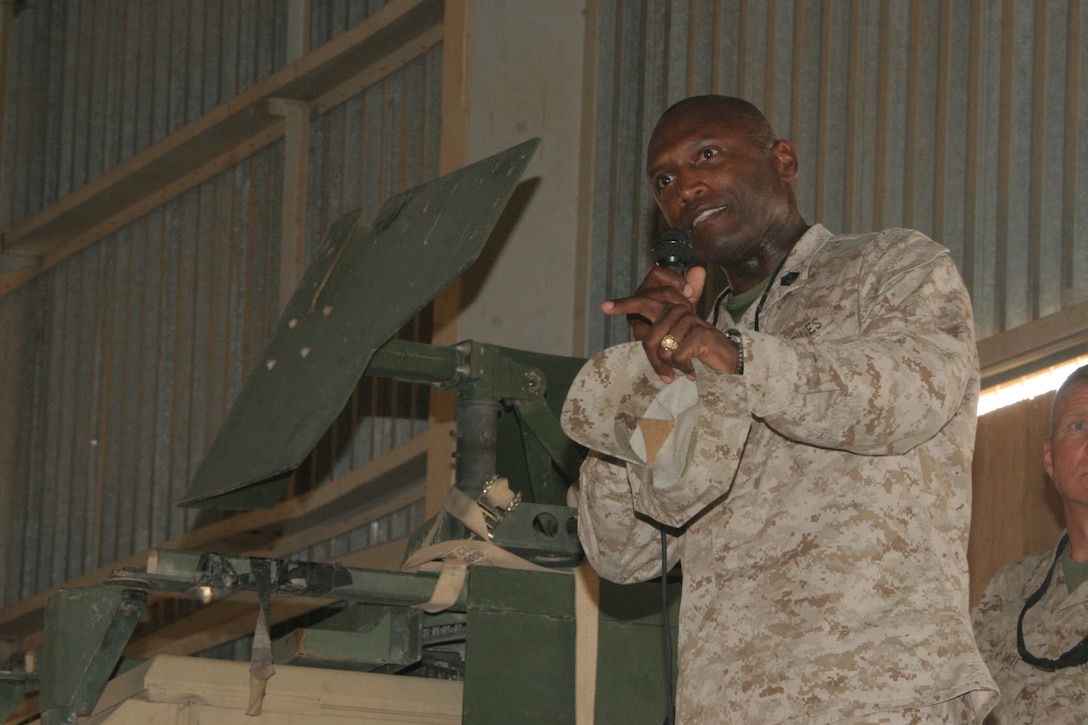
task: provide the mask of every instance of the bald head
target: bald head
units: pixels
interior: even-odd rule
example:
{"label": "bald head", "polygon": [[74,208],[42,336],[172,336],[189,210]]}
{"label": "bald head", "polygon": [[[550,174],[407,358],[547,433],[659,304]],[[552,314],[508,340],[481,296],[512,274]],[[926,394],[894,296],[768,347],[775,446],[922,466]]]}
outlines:
{"label": "bald head", "polygon": [[696,113],[706,118],[726,122],[735,128],[743,129],[744,133],[759,145],[769,147],[773,145],[777,138],[770,124],[762,112],[754,105],[744,99],[721,95],[703,95],[686,98],[672,105],[662,114],[655,127],[653,135],[657,134],[659,129],[674,116],[689,113]]}
{"label": "bald head", "polygon": [[1059,388],[1055,395],[1052,405],[1050,424],[1051,430],[1051,435],[1053,435],[1056,417],[1061,406],[1070,392],[1083,386],[1088,386],[1088,364],[1077,369],[1069,375]]}

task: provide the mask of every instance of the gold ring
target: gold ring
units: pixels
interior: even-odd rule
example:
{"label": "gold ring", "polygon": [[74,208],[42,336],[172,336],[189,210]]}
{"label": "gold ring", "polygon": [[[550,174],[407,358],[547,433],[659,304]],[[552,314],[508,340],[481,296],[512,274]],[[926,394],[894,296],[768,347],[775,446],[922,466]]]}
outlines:
{"label": "gold ring", "polygon": [[666,335],[661,341],[660,345],[664,349],[670,351],[674,351],[678,349],[679,343],[676,338],[671,335]]}

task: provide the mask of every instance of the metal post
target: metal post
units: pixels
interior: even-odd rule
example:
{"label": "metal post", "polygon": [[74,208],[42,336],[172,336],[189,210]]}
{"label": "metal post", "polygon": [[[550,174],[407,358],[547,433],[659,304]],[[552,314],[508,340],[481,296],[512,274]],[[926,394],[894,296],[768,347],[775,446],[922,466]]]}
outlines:
{"label": "metal post", "polygon": [[471,498],[476,498],[482,493],[485,482],[495,474],[497,453],[497,428],[500,405],[495,399],[458,399],[456,406],[457,417],[456,478],[458,488]]}

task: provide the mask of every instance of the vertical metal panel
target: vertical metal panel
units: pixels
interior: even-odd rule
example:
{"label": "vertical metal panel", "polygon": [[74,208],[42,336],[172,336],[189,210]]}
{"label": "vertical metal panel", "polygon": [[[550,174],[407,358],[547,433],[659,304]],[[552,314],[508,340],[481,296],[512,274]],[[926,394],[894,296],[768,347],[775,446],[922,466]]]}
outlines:
{"label": "vertical metal panel", "polygon": [[1082,242],[1088,234],[1088,184],[1080,177],[1088,167],[1088,143],[1079,142],[1080,137],[1088,139],[1088,93],[1083,86],[1088,80],[1088,57],[1085,40],[1088,35],[1088,14],[1079,1],[1070,5],[1068,28],[1069,50],[1067,58],[1068,77],[1067,109],[1065,130],[1066,146],[1066,180],[1063,197],[1062,307],[1084,300],[1088,287],[1088,246]]}
{"label": "vertical metal panel", "polygon": [[[17,357],[20,370],[21,395],[19,420],[22,424],[15,438],[18,444],[16,474],[25,474],[25,481],[40,481],[33,474],[40,471],[40,452],[25,443],[34,435],[40,435],[43,422],[42,410],[43,398],[40,384],[42,368],[42,353],[45,337],[41,323],[44,318],[44,289],[40,284],[24,297],[25,326],[20,340],[22,347]],[[22,507],[16,509],[26,546],[21,546],[17,539],[11,543],[11,552],[19,557],[19,567],[13,570],[13,582],[16,592],[25,591],[31,582],[36,563],[32,553],[40,540],[40,515],[42,492],[40,487],[28,485],[20,488],[15,499],[22,499]]]}
{"label": "vertical metal panel", "polygon": [[[602,3],[599,62],[601,85],[597,105],[596,172],[599,180],[593,211],[594,227],[602,232],[594,234],[592,257],[595,272],[591,278],[590,305],[596,305],[601,300],[627,293],[638,282],[637,268],[644,251],[630,240],[651,238],[654,215],[647,205],[648,197],[641,182],[644,176],[644,146],[660,109],[658,104],[647,101],[647,95],[659,99],[665,88],[642,83],[648,72],[642,61],[646,54],[644,25],[650,21],[662,26],[666,21],[661,2],[628,3],[609,0]],[[593,307],[589,315],[590,340],[606,345],[625,339],[627,334],[625,321],[605,318]],[[669,47],[664,55],[668,63],[687,62],[686,57]]]}
{"label": "vertical metal panel", "polygon": [[[17,414],[5,419],[4,440],[17,439],[3,466],[3,487],[10,498],[13,519],[24,523],[4,531],[9,564],[23,551],[19,566],[5,567],[3,594],[8,603],[183,533],[196,522],[196,514],[176,509],[176,502],[269,333],[277,312],[276,277],[278,209],[281,145],[272,146],[76,256],[0,302],[3,318],[31,312],[22,326],[4,327],[1,378],[21,394]],[[17,406],[5,395],[5,410]],[[27,305],[38,289],[41,299]]]}
{"label": "vertical metal panel", "polygon": [[[33,382],[36,369],[34,356],[40,348],[40,284],[31,284],[11,296],[10,303],[0,306],[0,392],[1,421],[19,420],[24,423],[21,427],[3,426],[0,430],[0,474],[4,481],[14,482],[27,480],[31,451],[23,444],[22,437],[40,422],[32,416],[38,395]],[[4,531],[2,550],[5,556],[0,567],[0,594],[6,602],[17,599],[29,570],[27,551],[22,544],[27,541],[36,541],[37,527],[28,514],[35,506],[39,492],[21,485],[2,485],[0,489],[0,520]]]}
{"label": "vertical metal panel", "polygon": [[[832,142],[850,123],[849,109],[845,101],[849,94],[849,68],[851,56],[849,44],[836,42],[838,29],[850,23],[851,7],[846,3],[824,4],[819,34],[812,37],[819,48],[820,64],[817,71],[819,78],[819,94],[811,99],[794,124],[794,135],[805,141],[801,148],[809,149],[808,166],[802,165],[802,177],[810,179],[807,183],[800,178],[797,183],[798,199],[804,209],[822,209],[829,228],[844,229],[849,197],[848,190],[849,165],[842,144]],[[815,116],[815,123],[803,124],[804,116]],[[801,128],[804,124],[813,127],[806,138]]]}
{"label": "vertical metal panel", "polygon": [[386,0],[326,0],[312,2],[310,22],[310,45],[311,49],[327,42],[346,30],[372,15],[386,5]]}
{"label": "vertical metal panel", "polygon": [[[949,247],[972,291],[979,338],[1030,322],[1088,298],[1088,238],[1084,235],[1086,151],[1078,139],[1085,129],[1085,20],[1082,0],[944,0],[820,2],[809,0],[738,0],[620,3],[601,0],[598,64],[595,201],[590,303],[631,290],[649,266],[648,245],[656,213],[639,171],[654,118],[668,105],[687,95],[716,92],[745,97],[762,107],[779,134],[793,139],[802,163],[796,190],[804,217],[846,232],[893,226],[914,226]],[[594,308],[589,311],[588,349],[594,350],[626,338],[621,321],[602,321]],[[640,58],[657,57],[653,43],[664,44],[663,68],[640,65]]]}
{"label": "vertical metal panel", "polygon": [[[21,298],[23,291],[19,290],[11,296],[13,301],[6,305],[0,305],[0,421],[18,419],[20,413],[19,396],[24,387],[21,378],[21,367],[17,359],[22,347],[18,342],[23,328],[20,319],[22,311]],[[22,538],[22,515],[18,510],[20,499],[16,486],[0,484],[0,529],[6,533],[0,537],[0,601],[9,601],[9,593],[14,589],[14,580],[19,576],[21,565],[14,543]],[[16,458],[18,451],[15,426],[0,425],[0,482],[15,481],[20,472]]]}

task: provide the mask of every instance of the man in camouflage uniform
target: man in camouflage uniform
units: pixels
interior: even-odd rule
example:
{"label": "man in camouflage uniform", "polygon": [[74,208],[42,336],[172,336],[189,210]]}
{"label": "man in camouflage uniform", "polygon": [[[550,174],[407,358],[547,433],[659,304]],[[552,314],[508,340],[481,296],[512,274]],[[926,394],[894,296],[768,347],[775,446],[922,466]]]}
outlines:
{"label": "man in camouflage uniform", "polygon": [[669,269],[653,268],[633,297],[602,303],[604,313],[628,315],[636,342],[609,348],[589,361],[571,388],[562,417],[568,435],[591,449],[579,483],[580,536],[589,560],[601,575],[618,583],[644,580],[661,574],[660,526],[667,529],[667,567],[682,560],[684,584],[680,618],[678,720],[683,723],[879,723],[978,722],[989,708],[995,688],[974,644],[968,608],[966,557],[978,377],[970,299],[947,251],[916,231],[893,229],[874,234],[837,235],[802,220],[791,188],[799,167],[791,144],[776,138],[760,111],[740,99],[712,96],[689,99],[666,111],[650,138],[647,169],[653,193],[670,226],[691,231],[698,260],[723,266],[730,283],[709,323],[693,312],[705,281],[705,268],[693,267],[684,278]]}
{"label": "man in camouflage uniform", "polygon": [[985,722],[1003,725],[1041,722],[1050,725],[1080,725],[1088,721],[1088,365],[1075,371],[1062,385],[1053,402],[1050,437],[1044,444],[1044,468],[1058,491],[1068,529],[1055,548],[1007,564],[992,580],[974,613],[977,643],[1001,690],[1001,700]]}

